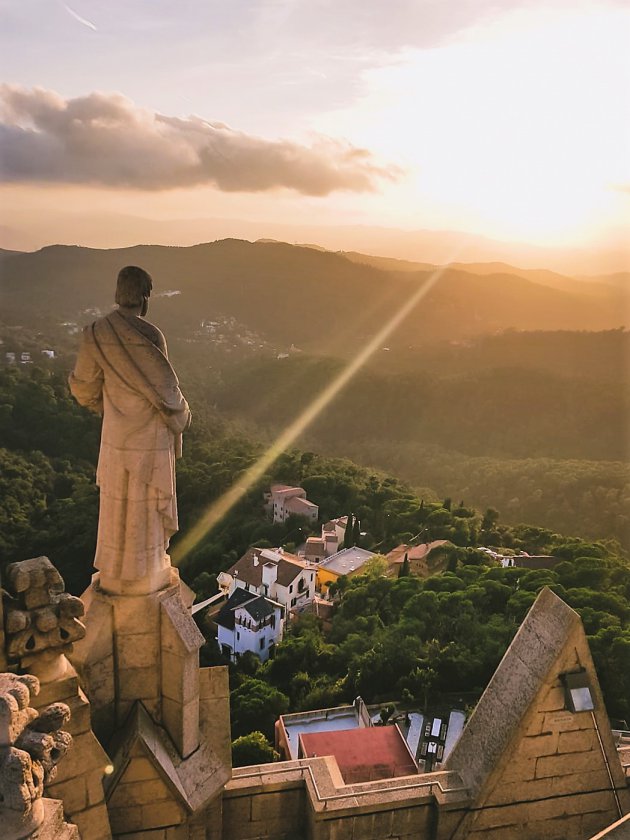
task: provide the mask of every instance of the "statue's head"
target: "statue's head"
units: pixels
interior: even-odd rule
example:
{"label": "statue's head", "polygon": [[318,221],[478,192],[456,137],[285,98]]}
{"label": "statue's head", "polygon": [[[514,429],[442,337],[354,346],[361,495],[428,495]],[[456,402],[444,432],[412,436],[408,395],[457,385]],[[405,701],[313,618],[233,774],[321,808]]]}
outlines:
{"label": "statue's head", "polygon": [[148,301],[152,288],[152,279],[148,272],[137,266],[126,266],[118,273],[115,301],[120,307],[131,308],[141,307],[141,315],[146,315],[148,308]]}

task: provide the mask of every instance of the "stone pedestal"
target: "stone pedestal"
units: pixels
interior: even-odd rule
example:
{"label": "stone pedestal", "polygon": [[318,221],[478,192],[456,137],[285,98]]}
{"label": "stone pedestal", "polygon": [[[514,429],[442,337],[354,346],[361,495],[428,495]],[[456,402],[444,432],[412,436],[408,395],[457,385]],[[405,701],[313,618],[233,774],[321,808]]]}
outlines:
{"label": "stone pedestal", "polygon": [[43,682],[33,704],[38,710],[51,703],[62,701],[70,708],[71,717],[66,727],[74,739],[67,760],[60,764],[54,781],[47,785],[46,791],[53,799],[62,799],[66,815],[77,825],[83,840],[111,840],[111,832],[104,791],[103,782],[111,763],[91,728],[90,704],[81,688],[75,671],[66,660],[68,666],[65,676],[61,679]]}
{"label": "stone pedestal", "polygon": [[195,821],[216,801],[231,773],[229,729],[229,694],[226,668],[200,669],[198,651],[205,640],[191,617],[192,593],[179,579],[178,570],[170,568],[168,584],[159,590],[142,594],[104,591],[98,574],[83,597],[86,608],[86,637],[75,645],[72,659],[91,703],[94,730],[111,757],[112,771],[105,784],[113,836],[123,835],[130,840],[143,831],[176,830],[178,838],[193,838]]}

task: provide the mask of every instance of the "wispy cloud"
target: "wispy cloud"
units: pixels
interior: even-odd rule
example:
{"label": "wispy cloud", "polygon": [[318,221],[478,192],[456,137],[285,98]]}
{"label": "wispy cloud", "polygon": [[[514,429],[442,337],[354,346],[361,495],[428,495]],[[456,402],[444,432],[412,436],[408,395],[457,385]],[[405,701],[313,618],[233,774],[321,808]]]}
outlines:
{"label": "wispy cloud", "polygon": [[87,183],[155,190],[211,184],[225,191],[257,192],[283,187],[308,195],[325,195],[336,190],[365,191],[374,190],[379,179],[395,180],[401,173],[395,168],[378,164],[369,151],[319,135],[310,146],[287,140],[269,140],[237,131],[219,122],[210,122],[196,116],[185,119],[168,116],[139,107],[122,95],[95,92],[75,99],[65,99],[53,91],[40,88],[30,89],[15,85],[0,85],[0,172],[6,181]]}
{"label": "wispy cloud", "polygon": [[61,4],[66,11],[76,20],[80,23],[94,31],[98,31],[96,25],[90,21],[80,15],[73,9],[67,4],[62,2]]}

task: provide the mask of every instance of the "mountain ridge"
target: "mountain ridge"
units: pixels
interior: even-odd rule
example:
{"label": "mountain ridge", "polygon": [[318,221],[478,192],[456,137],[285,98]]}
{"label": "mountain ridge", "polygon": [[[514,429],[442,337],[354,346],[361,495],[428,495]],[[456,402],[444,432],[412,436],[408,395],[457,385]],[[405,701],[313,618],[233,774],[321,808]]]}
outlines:
{"label": "mountain ridge", "polygon": [[[173,339],[188,340],[198,335],[204,321],[227,316],[278,348],[294,346],[320,355],[353,356],[396,312],[418,286],[429,283],[431,271],[395,272],[353,262],[341,254],[282,243],[253,243],[245,240],[227,239],[193,246],[138,245],[123,249],[89,249],[82,246],[48,246],[34,253],[13,254],[3,259],[0,285],[3,301],[3,320],[9,324],[45,325],[72,322],[87,323],[113,305],[116,272],[125,264],[140,264],[154,276],[155,288],[150,315]],[[476,274],[449,267],[386,341],[392,347],[413,347],[448,337],[456,341],[509,329],[604,330],[622,326],[618,296],[597,298],[580,292],[580,283],[569,290],[548,287],[516,274]],[[178,296],[157,297],[159,290],[179,290]]]}

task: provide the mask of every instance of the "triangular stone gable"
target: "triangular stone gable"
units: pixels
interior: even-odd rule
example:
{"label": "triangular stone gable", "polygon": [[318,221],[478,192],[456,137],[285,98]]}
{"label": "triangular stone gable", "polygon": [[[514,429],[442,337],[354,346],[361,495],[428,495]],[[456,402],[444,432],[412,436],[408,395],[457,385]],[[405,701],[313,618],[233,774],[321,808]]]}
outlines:
{"label": "triangular stone gable", "polygon": [[[605,707],[580,616],[547,587],[539,595],[512,642],[444,767],[459,773],[471,793],[473,801],[452,840],[510,840],[587,839],[630,808],[630,800],[624,775],[616,752]],[[585,669],[596,710],[574,713],[565,709],[564,689],[559,675]]]}
{"label": "triangular stone gable", "polygon": [[109,817],[114,835],[180,825],[186,821],[188,813],[181,805],[178,797],[174,797],[172,789],[166,784],[155,764],[151,752],[142,740],[136,740],[124,770],[119,776],[108,802]]}

